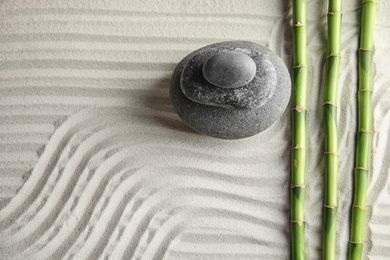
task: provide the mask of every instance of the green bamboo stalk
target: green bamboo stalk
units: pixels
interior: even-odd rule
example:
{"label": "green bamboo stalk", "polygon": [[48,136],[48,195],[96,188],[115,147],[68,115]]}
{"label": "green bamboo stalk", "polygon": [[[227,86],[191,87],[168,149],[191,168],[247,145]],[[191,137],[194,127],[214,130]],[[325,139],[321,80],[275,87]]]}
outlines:
{"label": "green bamboo stalk", "polygon": [[338,139],[337,116],[337,95],[340,64],[341,27],[342,15],[342,0],[329,0],[328,7],[328,43],[326,65],[325,83],[324,108],[325,139],[324,156],[324,200],[323,231],[323,259],[331,260],[336,259],[336,238],[338,197],[337,193],[338,189]]}
{"label": "green bamboo stalk", "polygon": [[304,214],[305,192],[306,153],[306,100],[308,71],[307,66],[307,36],[306,13],[306,0],[292,0],[293,18],[293,89],[292,112],[292,141],[291,164],[291,182],[290,186],[291,208],[291,241],[292,259],[305,259],[305,229]]}
{"label": "green bamboo stalk", "polygon": [[374,30],[377,2],[373,0],[363,0],[360,42],[358,71],[359,75],[358,96],[358,127],[356,153],[355,171],[354,176],[354,196],[352,209],[351,230],[349,245],[349,250],[348,259],[353,260],[362,259],[364,231],[366,212],[366,205],[368,182],[369,166],[369,162],[371,151],[371,116],[372,112],[371,105],[372,101],[373,79],[373,71],[374,39]]}

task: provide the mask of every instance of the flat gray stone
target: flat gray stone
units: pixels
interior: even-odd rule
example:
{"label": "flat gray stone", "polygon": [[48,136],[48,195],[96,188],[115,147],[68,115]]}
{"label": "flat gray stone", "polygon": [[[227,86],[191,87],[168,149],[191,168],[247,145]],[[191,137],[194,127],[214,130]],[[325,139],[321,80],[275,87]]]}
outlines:
{"label": "flat gray stone", "polygon": [[[194,52],[185,65],[181,77],[180,87],[186,97],[195,102],[208,105],[234,109],[250,109],[262,106],[273,96],[276,86],[277,78],[276,71],[273,64],[268,55],[263,53],[263,49],[255,48],[245,48],[228,45],[211,45],[200,49]],[[247,84],[241,87],[231,88],[219,87],[210,83],[204,76],[203,72],[203,68],[208,59],[222,52],[235,52],[239,54],[246,55],[254,61],[256,66],[256,72],[254,78]]]}
{"label": "flat gray stone", "polygon": [[[286,67],[282,60],[267,48],[252,42],[235,41],[218,43],[207,46],[195,51],[187,56],[177,65],[172,76],[170,94],[174,107],[181,119],[198,132],[218,138],[229,139],[245,138],[256,134],[268,128],[281,116],[288,104],[291,92],[291,83],[290,76]],[[207,81],[204,76],[202,70],[205,61],[214,54],[224,51],[236,51],[249,56],[256,62],[256,76],[245,86],[233,88],[225,88],[216,86]]]}

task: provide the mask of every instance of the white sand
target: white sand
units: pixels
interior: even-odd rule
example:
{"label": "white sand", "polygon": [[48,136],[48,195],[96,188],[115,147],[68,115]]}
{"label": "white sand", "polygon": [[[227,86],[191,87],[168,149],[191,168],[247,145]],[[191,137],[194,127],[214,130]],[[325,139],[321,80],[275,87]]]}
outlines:
{"label": "white sand", "polygon": [[[266,45],[291,66],[291,6],[285,1],[250,0],[156,1],[152,0],[116,1],[5,0],[1,2],[0,49],[0,228],[0,259],[94,259],[110,257],[116,259],[283,259],[289,258],[289,177],[290,111],[265,132],[247,139],[228,141],[202,136],[189,129],[173,111],[168,93],[170,75],[176,64],[188,53],[207,44],[225,40],[247,40]],[[369,189],[364,259],[384,259],[390,255],[390,181],[389,177],[390,153],[389,131],[390,127],[390,56],[390,2],[379,1],[375,36],[376,47],[374,89],[374,129],[372,169]],[[309,95],[306,230],[308,259],[320,259],[321,245],[323,166],[322,76],[326,46],[326,1],[309,1]],[[339,259],[345,259],[348,244],[356,125],[357,48],[360,16],[359,1],[344,1],[342,64],[339,93],[340,177],[339,192],[338,251]]]}

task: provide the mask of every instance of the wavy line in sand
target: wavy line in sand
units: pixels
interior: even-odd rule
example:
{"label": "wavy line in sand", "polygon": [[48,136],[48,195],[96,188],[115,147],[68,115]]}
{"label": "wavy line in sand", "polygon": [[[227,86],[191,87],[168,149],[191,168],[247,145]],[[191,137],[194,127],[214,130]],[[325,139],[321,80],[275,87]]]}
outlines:
{"label": "wavy line in sand", "polygon": [[[153,138],[156,133],[154,127],[147,128],[129,120],[129,110],[111,109],[98,109],[100,110],[83,112],[71,118],[56,131],[44,152],[37,166],[21,192],[0,213],[3,229],[1,242],[4,253],[10,256],[29,256],[37,259],[48,256],[59,257],[67,253],[68,256],[88,256],[92,254],[93,258],[109,253],[127,256],[144,253],[152,256],[164,254],[172,237],[161,231],[157,232],[159,239],[151,237],[145,240],[151,243],[152,247],[146,246],[142,234],[150,233],[150,220],[161,211],[171,208],[179,210],[177,235],[190,224],[189,217],[181,217],[180,209],[204,212],[202,216],[212,216],[230,219],[224,226],[239,227],[236,231],[248,230],[245,236],[254,237],[249,231],[256,227],[258,239],[267,241],[265,236],[267,232],[263,225],[269,222],[269,228],[274,229],[282,224],[282,219],[276,221],[268,216],[258,216],[258,212],[263,210],[272,211],[279,202],[271,198],[261,206],[257,203],[260,197],[257,193],[256,183],[266,183],[270,177],[275,181],[274,176],[258,175],[257,155],[250,155],[251,147],[245,152],[216,154],[208,146],[193,144],[191,148],[183,148],[187,137],[183,135],[172,138],[172,134],[159,133],[159,138]],[[137,203],[137,207],[127,206],[136,204],[133,199],[145,189],[154,191],[145,198]],[[244,164],[247,169],[247,176],[236,175]],[[141,122],[147,122],[148,115],[144,113]],[[109,199],[116,194],[119,201]],[[272,190],[268,191],[263,186],[263,192],[272,193]],[[167,233],[173,232],[168,224]],[[254,225],[249,230],[244,225]],[[176,213],[168,218],[176,219]],[[239,222],[247,218],[246,224]],[[196,168],[187,167],[196,164]],[[234,225],[228,223],[240,221]],[[229,145],[231,150],[236,145]],[[271,244],[279,241],[268,241]],[[117,181],[115,186],[111,180]],[[139,176],[137,181],[134,176]]]}

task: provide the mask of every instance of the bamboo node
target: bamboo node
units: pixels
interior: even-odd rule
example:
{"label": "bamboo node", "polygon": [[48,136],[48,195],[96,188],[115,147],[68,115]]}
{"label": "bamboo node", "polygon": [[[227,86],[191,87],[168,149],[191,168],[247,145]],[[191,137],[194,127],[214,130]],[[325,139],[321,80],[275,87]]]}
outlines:
{"label": "bamboo node", "polygon": [[366,207],[364,207],[356,205],[352,205],[352,207],[357,208],[363,211],[366,211]]}
{"label": "bamboo node", "polygon": [[329,12],[326,14],[331,15],[344,14],[342,12],[338,11],[336,12]]}
{"label": "bamboo node", "polygon": [[297,23],[293,24],[294,27],[305,27],[306,25],[302,23],[301,24],[298,20]]}
{"label": "bamboo node", "polygon": [[360,129],[358,132],[359,133],[371,133],[371,131],[367,130]]}
{"label": "bamboo node", "polygon": [[372,48],[373,49],[362,48],[357,49],[360,51],[374,52],[376,50]]}
{"label": "bamboo node", "polygon": [[299,65],[293,66],[293,70],[295,68],[301,68],[299,69],[306,68],[307,68],[307,65],[302,64],[304,65]]}
{"label": "bamboo node", "polygon": [[358,92],[373,92],[373,90],[371,89],[360,89],[362,90],[358,90]]}
{"label": "bamboo node", "polygon": [[338,207],[338,205],[337,204],[333,205],[329,205],[323,204],[324,207],[332,209]]}
{"label": "bamboo node", "polygon": [[349,241],[349,243],[354,244],[363,244],[363,242]]}
{"label": "bamboo node", "polygon": [[304,220],[290,220],[291,223],[296,223],[299,225],[297,226],[302,226],[304,224]]}
{"label": "bamboo node", "polygon": [[305,150],[307,149],[298,145],[295,145],[297,146],[290,148],[293,150]]}
{"label": "bamboo node", "polygon": [[303,107],[301,106],[297,106],[291,109],[294,110],[295,110],[299,113],[306,111],[307,110]]}
{"label": "bamboo node", "polygon": [[341,55],[337,54],[330,54],[325,58],[327,59],[331,57],[340,57],[341,59]]}
{"label": "bamboo node", "polygon": [[337,105],[331,102],[324,102],[323,105],[331,105],[337,107]]}
{"label": "bamboo node", "polygon": [[368,168],[360,167],[355,167],[355,170],[359,170],[368,171],[370,170]]}
{"label": "bamboo node", "polygon": [[290,188],[300,188],[305,189],[306,187],[306,185],[304,184],[300,185],[290,184]]}
{"label": "bamboo node", "polygon": [[372,3],[377,5],[379,3],[375,0],[365,0],[365,2],[364,0],[362,4],[366,4],[367,3],[372,2]]}
{"label": "bamboo node", "polygon": [[325,156],[326,154],[331,155],[339,156],[340,155],[336,152],[324,152]]}

